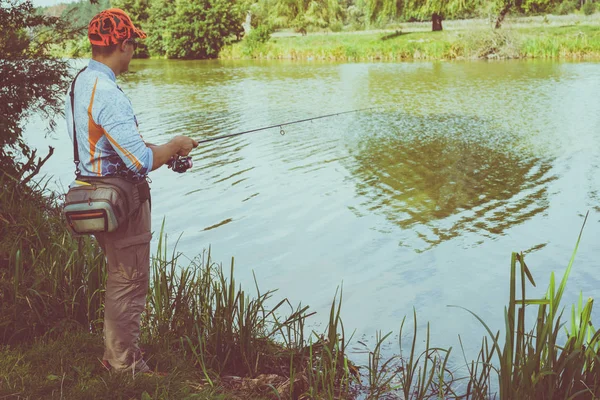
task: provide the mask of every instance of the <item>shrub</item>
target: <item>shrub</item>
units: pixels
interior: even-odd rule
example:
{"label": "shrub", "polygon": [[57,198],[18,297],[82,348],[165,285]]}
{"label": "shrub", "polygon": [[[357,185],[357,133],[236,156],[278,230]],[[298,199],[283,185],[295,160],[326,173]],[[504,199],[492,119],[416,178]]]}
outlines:
{"label": "shrub", "polygon": [[574,13],[577,9],[577,5],[578,5],[576,1],[566,1],[557,5],[555,12],[555,14],[562,15],[566,15]]}
{"label": "shrub", "polygon": [[243,54],[247,56],[251,56],[257,48],[259,48],[262,44],[267,43],[270,39],[271,34],[273,30],[269,25],[259,25],[259,26],[251,30],[249,34],[244,37],[243,44]]}
{"label": "shrub", "polygon": [[265,43],[269,41],[272,33],[273,32],[272,28],[268,25],[261,25],[256,28],[252,29],[246,38],[247,41],[252,42],[261,43]]}
{"label": "shrub", "polygon": [[50,132],[55,126],[54,115],[60,115],[63,109],[63,97],[69,82],[68,61],[57,57],[53,58],[50,54],[52,45],[61,44],[75,34],[67,23],[57,18],[37,15],[31,0],[17,1],[0,0],[0,68],[0,82],[2,82],[0,92],[0,172],[8,174],[14,179],[21,180],[26,183],[39,172],[39,169],[52,153],[52,148],[48,156],[42,160],[22,139],[23,128],[27,120],[35,114],[44,116]]}
{"label": "shrub", "polygon": [[569,1],[565,1],[561,3],[557,6],[555,10],[555,14],[560,15],[567,15],[575,12],[577,8],[577,3],[575,0],[571,0]]}
{"label": "shrub", "polygon": [[343,29],[343,23],[340,21],[335,21],[330,24],[329,27],[332,32],[341,32]]}
{"label": "shrub", "polygon": [[591,2],[587,2],[582,6],[582,10],[585,16],[586,15],[593,15],[596,10],[596,4]]}

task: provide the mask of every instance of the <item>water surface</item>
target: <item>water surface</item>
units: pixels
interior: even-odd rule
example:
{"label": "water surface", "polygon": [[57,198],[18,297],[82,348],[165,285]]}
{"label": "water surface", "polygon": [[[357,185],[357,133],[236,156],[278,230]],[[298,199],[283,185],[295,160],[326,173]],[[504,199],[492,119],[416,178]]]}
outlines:
{"label": "water surface", "polygon": [[[346,331],[356,330],[358,337],[369,339],[377,329],[397,331],[403,316],[418,312],[421,330],[430,320],[434,344],[458,348],[457,334],[473,349],[484,333],[477,320],[462,311],[445,307],[452,303],[470,308],[496,329],[503,327],[503,308],[507,298],[510,251],[526,251],[528,263],[539,285],[531,294],[546,290],[551,271],[563,274],[587,210],[591,212],[565,298],[569,306],[580,293],[600,299],[598,265],[600,130],[600,65],[595,63],[507,62],[342,64],[324,63],[133,60],[130,76],[120,84],[132,101],[145,140],[159,145],[178,133],[201,139],[336,112],[371,107],[377,109],[284,127],[285,135],[274,129],[209,143],[193,151],[194,169],[180,176],[165,168],[152,173],[153,227],[158,231],[164,217],[172,243],[183,233],[177,248],[191,258],[211,246],[214,257],[226,264],[235,256],[237,279],[251,290],[253,270],[262,289],[279,289],[278,296],[309,305],[318,312],[312,326],[320,330],[337,287],[343,284],[343,315]],[[66,186],[72,179],[72,149],[61,122],[53,139],[39,139],[39,124],[31,124],[28,134],[40,146],[48,142],[58,149],[44,171],[53,174],[58,185]]]}

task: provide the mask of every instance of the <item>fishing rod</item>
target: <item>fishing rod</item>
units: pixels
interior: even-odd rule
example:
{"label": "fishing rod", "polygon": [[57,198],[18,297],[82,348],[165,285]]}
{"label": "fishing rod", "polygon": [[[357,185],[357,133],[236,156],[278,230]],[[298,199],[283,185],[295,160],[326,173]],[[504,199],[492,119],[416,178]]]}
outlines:
{"label": "fishing rod", "polygon": [[374,109],[378,107],[368,107],[370,108],[365,108],[341,112],[324,115],[310,118],[303,119],[285,123],[275,124],[270,126],[258,128],[241,132],[223,135],[201,140],[198,141],[199,144],[209,142],[226,138],[233,137],[246,134],[270,129],[279,127],[281,136],[285,134],[285,131],[281,128],[284,126],[296,124],[309,121],[341,115],[346,114],[369,110]]}
{"label": "fishing rod", "polygon": [[[283,126],[291,125],[340,115],[375,109],[379,107],[368,107],[370,108],[365,108],[323,115],[315,117],[292,121],[249,130],[235,133],[218,136],[197,141],[199,144],[237,136],[279,127],[281,135],[286,135]],[[168,168],[172,168],[175,172],[182,173],[189,169],[193,166],[192,157],[179,157],[181,158],[174,159],[167,164]]]}

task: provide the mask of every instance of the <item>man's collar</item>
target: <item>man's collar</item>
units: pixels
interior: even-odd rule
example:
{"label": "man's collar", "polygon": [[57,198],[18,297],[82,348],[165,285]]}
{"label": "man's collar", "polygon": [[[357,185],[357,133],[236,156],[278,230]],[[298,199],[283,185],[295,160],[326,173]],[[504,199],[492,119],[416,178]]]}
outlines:
{"label": "man's collar", "polygon": [[106,65],[98,61],[91,59],[88,65],[88,69],[97,71],[105,73],[111,80],[116,82],[116,77],[112,69]]}

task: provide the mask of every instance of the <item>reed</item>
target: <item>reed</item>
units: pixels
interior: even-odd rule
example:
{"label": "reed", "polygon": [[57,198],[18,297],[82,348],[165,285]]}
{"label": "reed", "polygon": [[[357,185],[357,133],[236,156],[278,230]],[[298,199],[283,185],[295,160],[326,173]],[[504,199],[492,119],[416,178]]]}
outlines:
{"label": "reed", "polygon": [[453,398],[458,397],[453,388],[455,381],[454,376],[447,366],[452,348],[444,349],[430,346],[430,328],[428,323],[425,339],[425,347],[421,352],[417,348],[417,343],[421,338],[418,333],[418,328],[416,311],[413,309],[413,329],[410,350],[405,356],[402,340],[406,318],[403,318],[399,332],[399,354],[384,358],[381,351],[382,347],[392,332],[383,335],[380,331],[376,333],[376,338],[373,350],[368,349],[366,343],[358,342],[368,350],[368,364],[366,368],[365,387],[367,399],[378,399],[401,394],[404,399],[408,399]]}
{"label": "reed", "polygon": [[338,296],[337,291],[331,306],[328,324],[325,332],[320,335],[314,332],[308,346],[308,365],[303,371],[308,382],[308,388],[306,392],[307,398],[340,399],[353,398],[352,386],[358,383],[358,369],[347,359],[347,347],[353,335],[346,339],[344,327],[340,315],[343,295],[341,289]]}
{"label": "reed", "polygon": [[37,336],[58,333],[74,323],[89,331],[98,331],[102,314],[102,297],[105,278],[104,259],[98,246],[89,238],[72,239],[64,226],[58,211],[56,196],[45,196],[45,185],[38,184],[32,188],[19,186],[4,177],[0,181],[0,234],[2,238],[0,248],[0,343],[12,343],[29,340]]}
{"label": "reed", "polygon": [[249,296],[234,280],[234,258],[226,272],[222,265],[214,262],[211,257],[210,249],[189,262],[189,266],[180,266],[185,257],[175,250],[168,251],[168,237],[164,233],[164,221],[155,255],[152,259],[151,287],[148,297],[148,309],[143,318],[143,341],[159,347],[184,350],[200,369],[207,384],[214,387],[223,383],[221,378],[231,376],[255,378],[262,375],[278,375],[288,380],[287,395],[305,391],[315,398],[345,398],[350,385],[349,369],[351,365],[346,355],[346,340],[340,315],[342,299],[341,293],[335,295],[330,312],[330,319],[326,332],[305,336],[305,320],[312,315],[307,306],[292,307],[287,298],[277,302],[273,300],[274,291],[261,292],[255,277],[255,296]]}
{"label": "reed", "polygon": [[[491,384],[492,372],[497,372],[500,398],[536,399],[543,398],[596,398],[600,396],[600,336],[591,323],[593,300],[589,299],[584,306],[581,296],[577,311],[573,306],[572,311],[570,329],[564,329],[566,339],[562,345],[561,334],[566,324],[562,319],[561,302],[581,238],[583,226],[571,257],[560,283],[557,288],[554,273],[550,276],[549,287],[544,298],[538,299],[526,298],[526,282],[536,285],[522,254],[513,252],[511,260],[508,306],[505,310],[505,328],[504,343],[500,343],[500,332],[494,334],[481,318],[467,310],[481,322],[489,334],[489,341],[484,339],[477,362],[479,369],[472,363],[469,371],[471,375],[467,394],[473,398],[485,398]],[[537,317],[534,326],[529,330],[526,325],[526,311],[528,306],[537,306]],[[491,363],[495,354],[496,358],[495,366]],[[521,298],[516,298],[519,287]]]}

